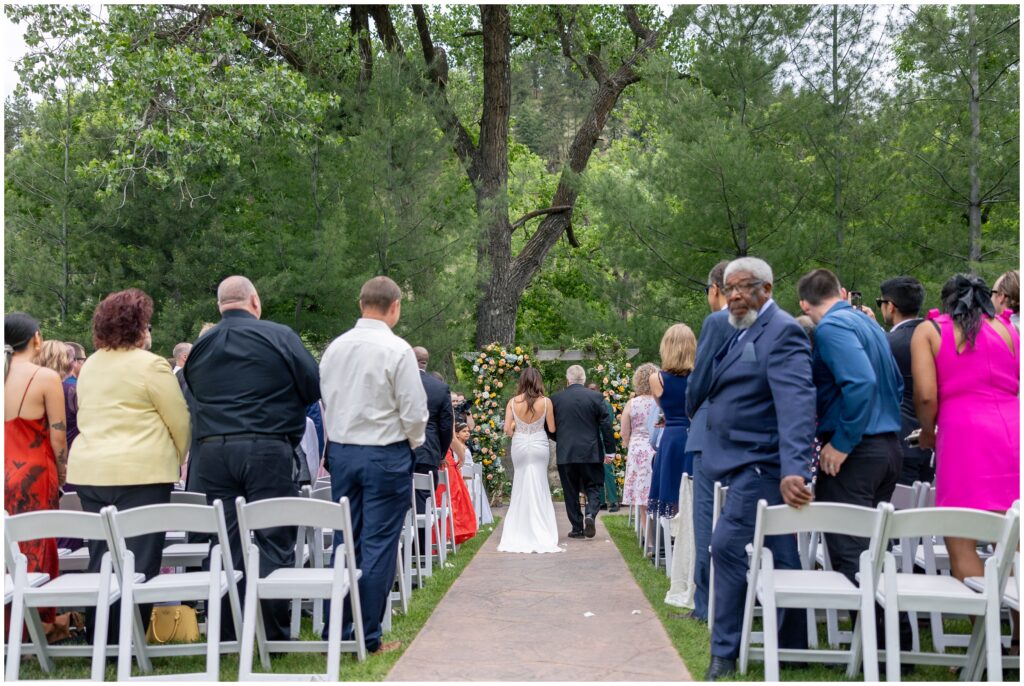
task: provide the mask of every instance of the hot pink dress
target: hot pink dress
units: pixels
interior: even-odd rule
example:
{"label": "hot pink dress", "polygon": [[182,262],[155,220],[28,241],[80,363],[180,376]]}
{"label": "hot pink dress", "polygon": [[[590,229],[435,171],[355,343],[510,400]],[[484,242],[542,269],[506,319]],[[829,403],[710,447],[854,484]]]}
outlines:
{"label": "hot pink dress", "polygon": [[996,511],[1007,510],[1019,496],[1020,462],[1019,335],[1006,316],[998,317],[1006,323],[1013,342],[1013,351],[988,323],[983,323],[973,346],[968,345],[958,354],[951,317],[933,310],[928,317],[938,322],[941,332],[941,346],[935,361],[938,387],[938,407],[936,445],[936,506],[965,507]]}

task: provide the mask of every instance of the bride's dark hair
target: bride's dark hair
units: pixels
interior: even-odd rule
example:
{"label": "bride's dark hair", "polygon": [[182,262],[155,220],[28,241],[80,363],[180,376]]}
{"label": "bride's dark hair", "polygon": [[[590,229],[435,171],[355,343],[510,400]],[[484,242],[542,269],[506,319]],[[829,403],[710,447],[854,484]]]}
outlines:
{"label": "bride's dark hair", "polygon": [[533,411],[533,407],[536,400],[544,396],[545,390],[543,381],[539,372],[534,367],[526,367],[521,374],[518,384],[516,394],[524,396],[528,410]]}

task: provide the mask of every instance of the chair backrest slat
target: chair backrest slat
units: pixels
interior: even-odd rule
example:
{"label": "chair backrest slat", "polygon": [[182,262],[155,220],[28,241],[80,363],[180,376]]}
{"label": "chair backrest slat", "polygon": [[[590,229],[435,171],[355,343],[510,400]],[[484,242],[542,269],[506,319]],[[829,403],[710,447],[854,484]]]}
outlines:
{"label": "chair backrest slat", "polygon": [[813,502],[799,509],[785,505],[766,507],[764,511],[763,534],[767,536],[789,534],[804,532],[817,532],[869,538],[875,537],[881,533],[881,525],[884,514],[881,508],[869,508],[846,504]]}
{"label": "chair backrest slat", "polygon": [[50,538],[74,538],[90,540],[105,540],[107,535],[101,514],[76,511],[44,510],[9,516],[5,518],[5,530],[8,537],[15,542],[29,541]]}
{"label": "chair backrest slat", "polygon": [[434,491],[434,482],[431,474],[413,473],[413,480],[414,490],[428,490],[432,495]]}
{"label": "chair backrest slat", "polygon": [[320,528],[340,529],[342,524],[342,515],[338,503],[306,498],[291,497],[267,499],[248,503],[243,501],[239,503],[238,509],[243,512],[247,530],[252,531],[274,527],[297,526]]}
{"label": "chair backrest slat", "polygon": [[218,532],[217,514],[211,505],[170,504],[157,504],[115,512],[117,531],[123,538],[128,538],[162,532],[177,531],[185,531],[195,533],[214,534]]}
{"label": "chair backrest slat", "polygon": [[59,509],[63,511],[83,511],[80,496],[74,491],[64,493],[60,498],[59,505]]}
{"label": "chair backrest slat", "polygon": [[184,491],[171,491],[170,504],[183,504],[207,506],[208,502],[205,494],[196,492]]}
{"label": "chair backrest slat", "polygon": [[979,541],[990,542],[999,540],[1004,528],[1004,516],[994,513],[964,508],[929,507],[912,509],[895,512],[887,521],[885,531],[886,540],[914,537],[948,536],[973,539]]}

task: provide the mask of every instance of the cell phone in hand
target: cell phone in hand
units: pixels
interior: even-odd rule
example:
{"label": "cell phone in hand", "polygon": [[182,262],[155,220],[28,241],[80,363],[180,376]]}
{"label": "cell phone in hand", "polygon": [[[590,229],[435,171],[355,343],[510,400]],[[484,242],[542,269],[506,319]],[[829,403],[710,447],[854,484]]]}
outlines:
{"label": "cell phone in hand", "polygon": [[852,306],[859,308],[862,304],[863,300],[863,296],[862,292],[858,291],[849,291],[849,301]]}
{"label": "cell phone in hand", "polygon": [[920,443],[920,437],[921,431],[920,429],[916,429],[905,437],[904,440],[907,446],[915,448],[919,447]]}

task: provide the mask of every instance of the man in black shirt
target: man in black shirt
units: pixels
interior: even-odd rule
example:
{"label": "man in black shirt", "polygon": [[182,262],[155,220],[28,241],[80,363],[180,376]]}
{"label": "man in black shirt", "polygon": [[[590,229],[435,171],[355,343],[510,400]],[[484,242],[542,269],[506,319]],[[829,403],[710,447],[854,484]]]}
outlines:
{"label": "man in black shirt", "polygon": [[[427,397],[428,421],[425,432],[425,442],[414,450],[414,473],[431,474],[436,488],[438,470],[451,444],[454,425],[454,412],[450,401],[451,395],[448,385],[425,371],[430,355],[425,348],[419,346],[412,348],[420,370],[419,374]],[[422,515],[425,511],[426,499],[435,495],[423,490],[416,490],[417,512]],[[426,550],[426,531],[419,530],[421,550]]]}
{"label": "man in black shirt", "polygon": [[[252,282],[244,276],[229,276],[219,285],[217,295],[222,321],[195,342],[183,371],[195,403],[193,435],[198,441],[199,454],[195,466],[199,483],[209,503],[222,500],[234,564],[241,569],[243,548],[239,537],[235,498],[242,495],[249,501],[298,495],[293,475],[295,448],[304,433],[306,408],[320,398],[318,365],[292,329],[280,324],[260,320],[261,302]],[[277,569],[293,566],[296,531],[293,526],[259,531],[255,538],[260,551],[260,573],[262,577]],[[263,614],[268,640],[289,639],[289,602],[263,601]],[[232,623],[225,620],[222,640],[234,639]],[[222,616],[231,617],[226,606]]]}
{"label": "man in black shirt", "polygon": [[913,431],[920,428],[915,412],[910,347],[911,339],[917,326],[924,321],[918,316],[925,297],[925,289],[918,280],[909,276],[899,276],[882,283],[880,287],[881,296],[876,301],[884,322],[890,329],[886,336],[904,382],[904,390],[900,409],[901,419],[900,439],[903,452],[903,467],[898,483],[912,486],[915,480],[934,482],[934,469],[931,451],[908,446],[903,439]]}

